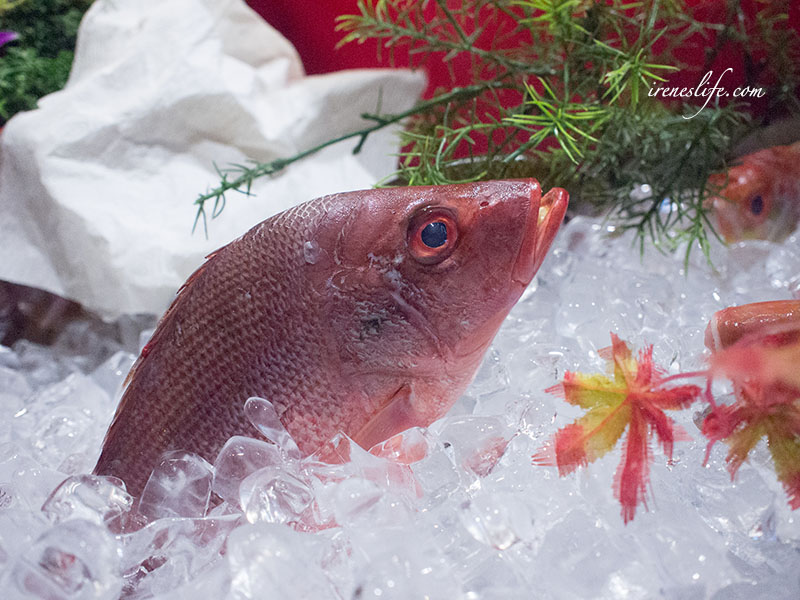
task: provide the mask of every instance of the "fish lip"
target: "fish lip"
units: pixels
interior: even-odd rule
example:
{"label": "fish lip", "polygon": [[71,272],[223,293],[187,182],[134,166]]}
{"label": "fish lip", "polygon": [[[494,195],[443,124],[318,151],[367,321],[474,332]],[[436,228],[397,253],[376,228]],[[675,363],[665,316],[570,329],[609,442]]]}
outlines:
{"label": "fish lip", "polygon": [[567,191],[561,188],[552,188],[543,197],[537,185],[531,188],[531,194],[524,236],[517,258],[512,271],[512,280],[526,287],[532,280],[542,263],[553,241],[566,213],[569,197]]}

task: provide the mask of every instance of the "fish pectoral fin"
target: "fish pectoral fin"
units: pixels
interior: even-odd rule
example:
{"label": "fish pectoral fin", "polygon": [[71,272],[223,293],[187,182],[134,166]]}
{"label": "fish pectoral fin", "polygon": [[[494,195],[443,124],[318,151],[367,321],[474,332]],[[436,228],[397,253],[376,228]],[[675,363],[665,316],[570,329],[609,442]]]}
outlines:
{"label": "fish pectoral fin", "polygon": [[401,432],[420,424],[420,419],[414,408],[413,399],[413,391],[409,384],[405,384],[387,401],[352,438],[357,443],[363,448],[368,450],[373,446],[384,441]]}

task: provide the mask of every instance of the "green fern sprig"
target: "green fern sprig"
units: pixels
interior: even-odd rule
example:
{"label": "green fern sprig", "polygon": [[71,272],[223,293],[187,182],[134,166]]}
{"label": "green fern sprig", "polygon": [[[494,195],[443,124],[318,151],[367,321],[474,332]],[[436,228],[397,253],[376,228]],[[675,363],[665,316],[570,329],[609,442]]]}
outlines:
{"label": "green fern sprig", "polygon": [[[535,147],[543,143],[548,137],[553,136],[571,161],[577,164],[579,158],[583,156],[583,150],[578,144],[582,142],[598,142],[597,138],[592,136],[590,131],[595,130],[607,116],[607,111],[603,106],[570,101],[558,98],[552,88],[543,78],[538,79],[544,89],[546,97],[536,91],[535,87],[525,82],[526,91],[529,98],[525,104],[532,106],[534,110],[529,113],[516,114],[505,117],[505,121],[532,133],[528,140],[522,147]],[[587,130],[579,126],[588,121],[591,129]]]}
{"label": "green fern sprig", "polygon": [[[356,14],[339,17],[336,28],[344,34],[341,44],[374,40],[392,61],[400,51],[407,52],[413,68],[430,62],[469,58],[475,83],[466,94],[446,89],[401,115],[385,115],[347,136],[361,141],[385,124],[404,121],[397,173],[383,184],[441,184],[504,177],[536,177],[544,187],[558,185],[569,189],[573,210],[610,212],[620,227],[635,229],[642,245],[647,239],[662,248],[688,239],[688,248],[708,249],[708,236],[713,234],[705,207],[713,191],[705,185],[710,174],[724,167],[726,154],[751,125],[744,107],[709,104],[690,120],[681,115],[697,113],[679,104],[667,106],[648,94],[651,86],[664,82],[667,74],[682,67],[678,50],[693,42],[709,46],[714,35],[721,45],[733,39],[747,56],[767,56],[767,66],[759,67],[776,81],[770,93],[771,108],[800,111],[795,92],[800,78],[800,45],[785,27],[786,0],[764,4],[754,23],[744,14],[738,0],[727,0],[728,14],[724,23],[699,21],[680,0],[606,1],[566,0],[359,0]],[[197,199],[199,216],[204,202],[284,166],[327,145],[322,145],[287,159],[235,173],[220,186]]]}

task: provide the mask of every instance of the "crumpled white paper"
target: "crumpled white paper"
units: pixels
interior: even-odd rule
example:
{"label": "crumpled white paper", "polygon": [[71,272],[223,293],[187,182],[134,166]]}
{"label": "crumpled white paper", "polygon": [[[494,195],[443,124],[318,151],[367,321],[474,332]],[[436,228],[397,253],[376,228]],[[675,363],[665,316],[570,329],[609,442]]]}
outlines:
{"label": "crumpled white paper", "polygon": [[79,302],[108,319],[124,313],[162,312],[186,277],[201,264],[204,256],[264,219],[292,205],[328,193],[368,187],[394,170],[397,139],[390,130],[371,136],[358,156],[351,153],[356,141],[343,142],[294,165],[277,177],[258,180],[249,197],[230,192],[224,213],[210,223],[208,240],[201,229],[191,234],[196,207],[192,203],[199,193],[220,182],[213,167],[253,160],[266,161],[291,155],[325,140],[364,127],[361,112],[399,112],[412,106],[423,89],[424,77],[400,70],[361,70],[306,77],[294,48],[240,0],[96,0],[82,21],[74,66],[66,88],[41,100],[39,109],[13,117],[0,137],[0,279],[41,288]]}

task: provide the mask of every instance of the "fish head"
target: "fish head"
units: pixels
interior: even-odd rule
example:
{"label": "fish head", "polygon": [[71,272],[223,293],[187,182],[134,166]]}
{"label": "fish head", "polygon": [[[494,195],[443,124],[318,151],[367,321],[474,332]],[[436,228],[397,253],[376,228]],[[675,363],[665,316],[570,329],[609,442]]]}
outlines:
{"label": "fish head", "polygon": [[740,165],[730,169],[727,174],[714,174],[709,180],[710,184],[720,190],[712,199],[711,204],[715,217],[718,231],[726,241],[733,242],[745,239],[766,239],[774,203],[771,191],[760,170],[748,165]]}
{"label": "fish head", "polygon": [[563,219],[567,204],[567,193],[556,188],[543,198],[538,182],[512,180],[453,187],[449,189],[431,189],[426,199],[409,201],[405,209],[404,238],[393,240],[402,257],[397,269],[409,300],[419,306],[439,344],[439,354],[452,362],[480,360],[505,317],[538,271]]}
{"label": "fish head", "polygon": [[794,230],[800,217],[800,179],[797,162],[800,158],[800,151],[793,151],[791,147],[774,147],[744,157],[726,173],[715,173],[708,179],[711,189],[716,191],[706,206],[712,210],[718,232],[728,243],[747,239],[766,239],[778,241],[784,238]]}
{"label": "fish head", "polygon": [[437,396],[439,405],[429,411],[431,419],[440,416],[467,386],[500,325],[539,268],[565,215],[568,193],[556,187],[543,197],[538,183],[531,179],[482,182],[469,184],[372,190],[355,197],[347,195],[348,207],[328,212],[334,217],[320,229],[321,245],[330,249],[332,275],[324,283],[328,318],[334,327],[343,370],[375,381],[392,378],[392,385],[411,385],[417,390],[426,389],[425,397]]}

